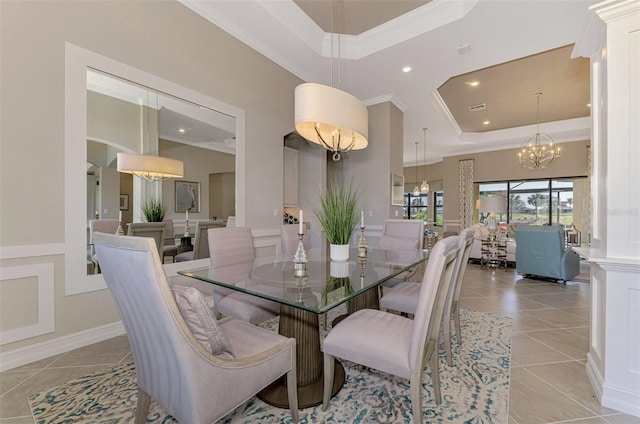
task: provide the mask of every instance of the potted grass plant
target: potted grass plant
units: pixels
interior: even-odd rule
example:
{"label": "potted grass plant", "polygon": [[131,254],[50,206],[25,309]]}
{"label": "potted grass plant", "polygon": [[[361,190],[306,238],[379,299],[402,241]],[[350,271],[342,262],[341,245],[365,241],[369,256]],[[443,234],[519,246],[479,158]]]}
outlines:
{"label": "potted grass plant", "polygon": [[348,260],[349,248],[349,241],[357,223],[356,210],[358,203],[359,193],[351,184],[345,185],[341,184],[332,179],[322,191],[320,197],[320,204],[314,211],[323,229],[330,244],[330,254],[331,260],[338,261],[344,261]]}
{"label": "potted grass plant", "polygon": [[142,212],[147,222],[162,222],[166,213],[167,209],[167,205],[165,204],[159,199],[155,197],[153,197],[144,201],[142,205]]}

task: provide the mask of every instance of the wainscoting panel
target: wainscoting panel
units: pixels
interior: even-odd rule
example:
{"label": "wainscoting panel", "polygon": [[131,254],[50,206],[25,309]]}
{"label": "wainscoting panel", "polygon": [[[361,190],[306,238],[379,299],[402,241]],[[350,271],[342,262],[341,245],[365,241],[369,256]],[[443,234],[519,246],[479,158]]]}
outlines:
{"label": "wainscoting panel", "polygon": [[54,303],[54,263],[42,263],[42,264],[19,266],[3,267],[0,272],[0,283],[6,284],[11,281],[15,282],[18,279],[31,278],[35,277],[37,281],[37,300],[37,323],[0,332],[0,344],[2,345],[49,333],[53,332],[55,328]]}

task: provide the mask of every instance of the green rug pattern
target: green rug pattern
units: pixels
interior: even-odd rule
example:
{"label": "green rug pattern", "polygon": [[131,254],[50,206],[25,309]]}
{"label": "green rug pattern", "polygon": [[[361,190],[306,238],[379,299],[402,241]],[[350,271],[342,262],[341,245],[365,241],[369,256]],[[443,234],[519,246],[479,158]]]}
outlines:
{"label": "green rug pattern", "polygon": [[[506,423],[508,419],[508,404],[511,336],[511,318],[462,309],[463,345],[454,344],[454,367],[447,366],[442,345],[440,351],[440,374],[443,403],[437,406],[434,400],[429,367],[425,369],[423,377],[423,421],[430,423]],[[105,424],[132,423],[134,415],[137,396],[135,368],[133,361],[83,377],[43,392],[32,394],[28,400],[36,424],[96,423]],[[410,423],[412,415],[408,381],[348,362],[343,362],[348,377],[341,391],[333,398],[327,411],[322,412],[321,406],[300,410],[300,423]],[[291,423],[289,411],[270,406],[253,397],[242,410],[237,410],[223,420],[223,424],[250,423]],[[156,424],[177,422],[153,401],[147,422]],[[264,324],[266,328],[277,329],[277,318]]]}

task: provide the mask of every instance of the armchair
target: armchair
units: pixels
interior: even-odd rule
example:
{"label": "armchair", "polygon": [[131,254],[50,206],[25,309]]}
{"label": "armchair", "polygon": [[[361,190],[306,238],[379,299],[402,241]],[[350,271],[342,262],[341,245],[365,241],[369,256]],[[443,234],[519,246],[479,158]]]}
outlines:
{"label": "armchair", "polygon": [[571,279],[579,274],[579,256],[569,248],[565,248],[564,229],[559,225],[548,226],[531,226],[520,226],[515,230],[516,241],[518,248],[516,254],[516,264],[517,272],[526,276],[536,276],[549,278],[564,282]]}
{"label": "armchair", "polygon": [[[161,255],[151,239],[110,235],[98,233],[93,237],[105,280],[125,327],[133,353],[138,385],[138,396],[135,423],[145,423],[152,398],[164,409],[182,423],[210,423],[218,421],[281,376],[286,375],[291,416],[295,423],[298,419],[296,372],[296,345],[294,340],[243,322],[230,319],[218,322],[212,317],[210,311],[198,301],[197,291],[171,291],[160,259]],[[216,343],[224,345],[223,349],[211,347]],[[203,336],[211,336],[206,344]]]}

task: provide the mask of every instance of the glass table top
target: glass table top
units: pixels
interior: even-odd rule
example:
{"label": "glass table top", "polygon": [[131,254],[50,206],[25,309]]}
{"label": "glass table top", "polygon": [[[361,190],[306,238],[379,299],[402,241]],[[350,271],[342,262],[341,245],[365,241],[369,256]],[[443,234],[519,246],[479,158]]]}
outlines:
{"label": "glass table top", "polygon": [[306,276],[297,278],[294,274],[294,262],[289,259],[283,260],[282,256],[269,256],[242,263],[214,268],[209,267],[180,271],[179,274],[220,286],[229,288],[319,314],[327,312],[350,299],[416,266],[421,266],[428,258],[428,253],[416,250],[406,251],[394,251],[369,248],[367,258],[359,261],[356,248],[350,251],[350,261],[334,262],[329,260],[327,252],[322,249],[310,249],[307,253]]}

